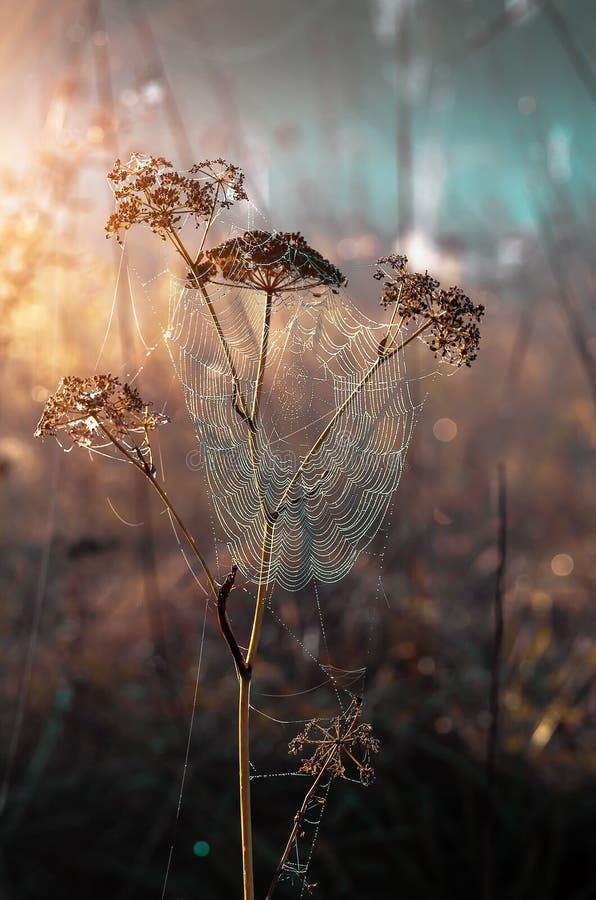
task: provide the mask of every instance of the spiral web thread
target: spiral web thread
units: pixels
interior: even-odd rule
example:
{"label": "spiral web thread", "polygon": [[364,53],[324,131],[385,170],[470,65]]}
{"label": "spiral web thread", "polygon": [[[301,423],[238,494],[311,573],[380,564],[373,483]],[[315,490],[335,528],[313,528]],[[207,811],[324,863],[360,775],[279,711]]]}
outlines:
{"label": "spiral web thread", "polygon": [[[415,401],[402,350],[382,360],[371,377],[363,382],[378,359],[380,342],[387,334],[387,323],[374,322],[359,311],[342,288],[322,287],[275,296],[268,338],[268,357],[261,398],[259,420],[254,439],[257,473],[253,469],[246,423],[235,408],[232,372],[202,292],[172,278],[166,339],[202,453],[202,467],[217,519],[223,531],[231,557],[249,581],[259,582],[263,522],[257,482],[267,510],[280,510],[275,521],[270,579],[280,588],[295,592],[311,582],[332,583],[342,579],[378,531],[402,473],[405,457],[422,400]],[[256,387],[266,296],[262,291],[209,283],[208,292],[236,370],[239,387],[250,409]],[[352,398],[315,453],[309,452],[342,403]],[[301,473],[285,497],[290,481],[298,469]]]}

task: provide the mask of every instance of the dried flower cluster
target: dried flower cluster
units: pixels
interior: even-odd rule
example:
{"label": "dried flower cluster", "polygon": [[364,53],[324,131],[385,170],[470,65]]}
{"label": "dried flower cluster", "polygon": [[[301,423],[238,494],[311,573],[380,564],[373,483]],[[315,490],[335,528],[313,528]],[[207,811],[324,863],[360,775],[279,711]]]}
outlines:
{"label": "dried flower cluster", "polygon": [[144,434],[169,421],[165,414],[148,414],[148,405],[143,401],[138,392],[127,384],[122,385],[117,377],[107,374],[88,377],[66,376],[62,378],[56,391],[48,399],[35,433],[36,437],[56,436],[63,431],[75,443],[88,448],[93,448],[106,443],[106,430],[113,438],[126,441],[132,433],[139,432]]}
{"label": "dried flower cluster", "polygon": [[374,780],[374,771],[369,762],[370,754],[379,752],[379,742],[372,734],[372,728],[370,724],[360,722],[361,712],[361,700],[356,700],[346,715],[335,717],[327,728],[322,725],[320,720],[314,719],[307,723],[305,729],[289,743],[289,752],[295,756],[313,748],[312,755],[302,761],[300,772],[315,776],[319,774],[323,768],[335,777],[345,777],[346,773],[345,762],[350,761],[363,785],[370,785]]}
{"label": "dried flower cluster", "polygon": [[114,235],[120,240],[120,232],[129,229],[133,224],[144,223],[165,240],[167,234],[179,229],[187,217],[191,217],[197,227],[203,222],[207,222],[217,209],[228,208],[237,200],[248,199],[243,186],[244,176],[240,169],[222,159],[209,160],[193,165],[186,174],[175,171],[171,162],[163,158],[133,153],[127,163],[117,160],[108,176],[116,201],[116,211],[109,217],[106,227],[107,237]]}
{"label": "dried flower cluster", "polygon": [[300,233],[269,232],[256,230],[246,232],[242,235],[229,239],[208,252],[207,257],[217,268],[226,282],[253,288],[273,294],[288,291],[306,290],[325,285],[336,288],[347,283],[346,277],[331,263],[309,245]]}
{"label": "dried flower cluster", "polygon": [[442,289],[438,281],[427,273],[409,273],[407,267],[407,258],[399,254],[380,258],[377,262],[379,267],[372,276],[378,280],[385,280],[380,303],[386,307],[395,303],[405,325],[411,322],[417,327],[423,326],[425,319],[428,326],[422,333],[422,337],[436,356],[451,364],[469,366],[476,357],[480,339],[478,324],[484,312],[483,305],[476,305],[457,287]]}

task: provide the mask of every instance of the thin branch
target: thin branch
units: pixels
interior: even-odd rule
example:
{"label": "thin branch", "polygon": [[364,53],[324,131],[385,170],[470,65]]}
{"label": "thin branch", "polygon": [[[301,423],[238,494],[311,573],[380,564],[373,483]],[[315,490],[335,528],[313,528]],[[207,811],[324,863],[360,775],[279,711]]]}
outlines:
{"label": "thin branch", "polygon": [[251,666],[257,651],[261,630],[267,592],[270,576],[274,526],[265,520],[263,524],[263,535],[261,553],[261,560],[255,612],[246,659],[247,664]]}
{"label": "thin branch", "polygon": [[266,302],[263,321],[263,327],[257,376],[255,391],[251,413],[252,424],[256,424],[259,412],[259,405],[267,358],[272,306],[272,293],[268,291],[266,297]]}
{"label": "thin branch", "polygon": [[271,900],[293,847],[297,836],[300,830],[311,800],[322,781],[336,753],[336,746],[331,748],[311,786],[307,792],[300,808],[294,818],[294,823],[279,863],[274,874],[265,900]]}
{"label": "thin branch", "polygon": [[250,417],[246,419],[249,451],[252,469],[263,521],[272,524],[275,518],[267,506],[259,475],[259,463],[257,450],[255,442],[255,438],[260,407],[260,400],[267,360],[272,306],[272,293],[267,291],[259,359],[255,389]]}
{"label": "thin branch", "polygon": [[199,247],[195,256],[195,265],[198,263],[205,245],[206,239],[214,219],[220,190],[220,186],[218,183],[215,193],[209,216],[208,220],[205,227]]}
{"label": "thin branch", "polygon": [[234,389],[234,406],[247,423],[248,427],[252,427],[252,423],[248,414],[248,407],[242,391],[239,377],[226,339],[212,302],[194,263],[191,263],[191,272],[207,306],[216,330],[217,335],[232,376]]}
{"label": "thin branch", "polygon": [[219,595],[219,589],[213,577],[206,561],[198,548],[194,539],[167,495],[155,477],[155,470],[143,457],[141,461],[104,426],[101,422],[99,426],[107,437],[116,447],[148,480],[160,497],[162,501],[177,523],[205,574],[212,592],[217,601]]}
{"label": "thin branch", "polygon": [[270,573],[270,566],[272,550],[273,526],[264,519],[259,581],[249,645],[245,659],[245,671],[240,670],[238,718],[239,778],[243,867],[244,900],[254,900],[254,886],[252,852],[252,832],[250,786],[250,769],[249,726],[251,676],[253,661],[256,655],[261,633]]}
{"label": "thin branch", "polygon": [[507,491],[505,466],[501,463],[497,470],[498,543],[498,562],[495,585],[494,608],[494,630],[490,669],[491,675],[489,703],[490,725],[487,741],[485,769],[487,800],[486,830],[485,835],[484,900],[490,900],[494,895],[496,815],[495,810],[495,787],[496,765],[499,742],[500,714],[500,697],[504,620],[503,599],[504,595],[507,552]]}
{"label": "thin branch", "polygon": [[217,605],[218,622],[221,633],[225,640],[230,650],[240,676],[245,676],[250,675],[250,668],[247,664],[237,642],[230,625],[226,612],[226,601],[233,587],[237,571],[237,566],[233,565],[231,571],[227,576],[219,591]]}
{"label": "thin branch", "polygon": [[[195,283],[202,295],[212,319],[223,352],[233,380],[233,406],[239,414],[251,428],[252,423],[248,414],[248,408],[241,389],[240,380],[226,339],[211,299],[208,294],[198,269],[197,260],[193,260],[179,236],[174,229],[166,228],[165,234],[188,266]],[[209,228],[206,228],[201,244],[203,246]]]}
{"label": "thin branch", "polygon": [[490,709],[491,724],[488,738],[486,764],[486,774],[487,786],[491,791],[494,784],[495,768],[499,734],[500,700],[500,684],[504,622],[503,600],[505,584],[507,545],[507,491],[505,466],[501,463],[498,468],[497,476],[498,506],[498,563],[496,575],[494,603],[494,632],[491,662]]}

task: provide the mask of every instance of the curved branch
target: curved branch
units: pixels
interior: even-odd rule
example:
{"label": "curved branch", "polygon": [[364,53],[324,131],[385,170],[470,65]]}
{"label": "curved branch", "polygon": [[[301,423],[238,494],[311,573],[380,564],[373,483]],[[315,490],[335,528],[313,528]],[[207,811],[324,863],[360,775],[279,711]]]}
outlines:
{"label": "curved branch", "polygon": [[217,606],[218,622],[221,633],[229,648],[239,673],[240,677],[246,677],[250,675],[251,668],[247,664],[236,640],[230,625],[226,612],[226,605],[227,599],[233,587],[238,567],[234,564],[230,572],[227,576],[218,593]]}

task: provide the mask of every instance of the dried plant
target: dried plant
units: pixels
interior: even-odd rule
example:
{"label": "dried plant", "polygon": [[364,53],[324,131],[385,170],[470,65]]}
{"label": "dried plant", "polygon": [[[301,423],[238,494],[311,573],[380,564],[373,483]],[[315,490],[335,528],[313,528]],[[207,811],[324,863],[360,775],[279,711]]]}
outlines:
{"label": "dried plant", "polygon": [[206,256],[216,267],[223,280],[239,286],[261,290],[268,294],[278,294],[289,291],[308,290],[325,285],[336,287],[347,284],[347,279],[335,266],[310,247],[300,233],[272,233],[258,230],[245,232],[242,236],[228,240],[209,251]]}
{"label": "dried plant", "polygon": [[473,303],[457,286],[442,290],[438,281],[427,273],[410,273],[407,269],[407,257],[400,255],[381,257],[377,262],[379,267],[372,277],[384,283],[380,303],[386,308],[393,304],[403,326],[411,323],[416,327],[416,332],[428,345],[435,355],[450,364],[457,366],[464,364],[469,367],[476,358],[480,337],[478,324],[484,313],[484,307]]}
{"label": "dried plant", "polygon": [[118,379],[110,374],[82,378],[77,376],[67,376],[62,379],[55,393],[48,398],[35,433],[36,437],[58,436],[61,432],[66,434],[72,442],[89,449],[97,447],[99,441],[103,447],[106,439],[130,442],[134,442],[133,435],[142,434],[146,440],[149,432],[168,422],[168,417],[162,414],[149,413],[149,405],[144,402],[137,390],[126,384],[122,385]]}
{"label": "dried plant", "polygon": [[[476,355],[482,306],[475,306],[457,287],[445,291],[428,275],[408,274],[405,257],[395,256],[379,260],[375,279],[384,280],[381,304],[394,309],[373,358],[367,357],[367,366],[297,466],[275,505],[269,505],[260,476],[263,438],[261,407],[263,381],[268,362],[273,298],[280,293],[321,290],[339,292],[347,278],[297,233],[247,231],[209,249],[206,242],[215,219],[235,202],[246,199],[241,170],[221,159],[202,162],[181,174],[164,158],[134,154],[127,163],[117,161],[109,176],[117,207],[106,224],[107,235],[122,240],[122,234],[135,224],[145,225],[175,248],[187,270],[187,286],[199,292],[228,370],[231,402],[246,431],[253,485],[259,501],[258,524],[261,531],[261,553],[251,631],[244,651],[232,628],[225,609],[238,572],[236,564],[220,585],[160,481],[152,462],[151,431],[168,420],[164,415],[151,413],[135,389],[111,376],[65,377],[48,401],[35,435],[41,437],[67,435],[71,441],[90,450],[106,440],[147,478],[180,527],[206,577],[216,606],[220,630],[235,664],[238,677],[239,778],[244,900],[254,900],[254,887],[249,772],[249,716],[252,673],[259,646],[275,548],[276,522],[295,500],[292,493],[313,456],[347,416],[356,399],[388,361],[420,335],[435,355],[450,363],[469,365]],[[361,700],[354,701],[346,713],[326,724],[314,718],[290,744],[290,753],[303,755],[300,772],[313,778],[266,897],[271,898],[301,827],[306,812],[324,778],[346,777],[349,766],[363,785],[374,780],[369,758],[380,748],[369,725],[361,722]],[[228,339],[211,295],[211,285],[229,284],[265,294],[252,402],[246,395]],[[189,219],[200,232],[195,247],[184,242],[181,231]],[[307,526],[316,530],[316,521]]]}
{"label": "dried plant", "polygon": [[308,722],[302,732],[290,741],[289,753],[293,755],[312,754],[303,759],[299,772],[313,777],[313,781],[309,788],[295,817],[292,829],[269,888],[266,900],[270,900],[283,873],[291,852],[301,832],[305,818],[312,804],[317,802],[317,792],[326,778],[346,778],[346,764],[352,768],[362,784],[368,787],[374,780],[374,771],[370,763],[370,755],[379,752],[379,741],[373,736],[371,724],[361,722],[362,700],[357,696],[345,713],[332,719],[325,727],[318,718]]}
{"label": "dried plant", "polygon": [[145,224],[164,240],[170,232],[180,229],[186,218],[192,218],[196,226],[213,216],[217,208],[228,208],[237,200],[248,199],[243,187],[244,175],[238,168],[221,159],[205,161],[195,165],[185,175],[175,171],[171,162],[162,157],[155,157],[133,153],[128,163],[124,164],[118,159],[108,176],[113,189],[116,202],[116,211],[109,217],[106,227],[107,237],[114,235],[121,241],[121,233],[136,224]]}
{"label": "dried plant", "polygon": [[[326,728],[318,718],[309,721],[302,732],[291,740],[288,752],[293,755],[301,755],[312,751],[312,755],[304,758],[299,771],[306,774],[317,776],[324,770],[334,777],[346,777],[346,763],[351,763],[359,780],[365,785],[370,785],[374,779],[374,771],[369,762],[370,754],[379,752],[379,741],[372,736],[372,728],[370,724],[361,722],[361,698],[356,698],[347,714],[333,718]],[[358,758],[356,754],[362,755],[363,759]]]}

